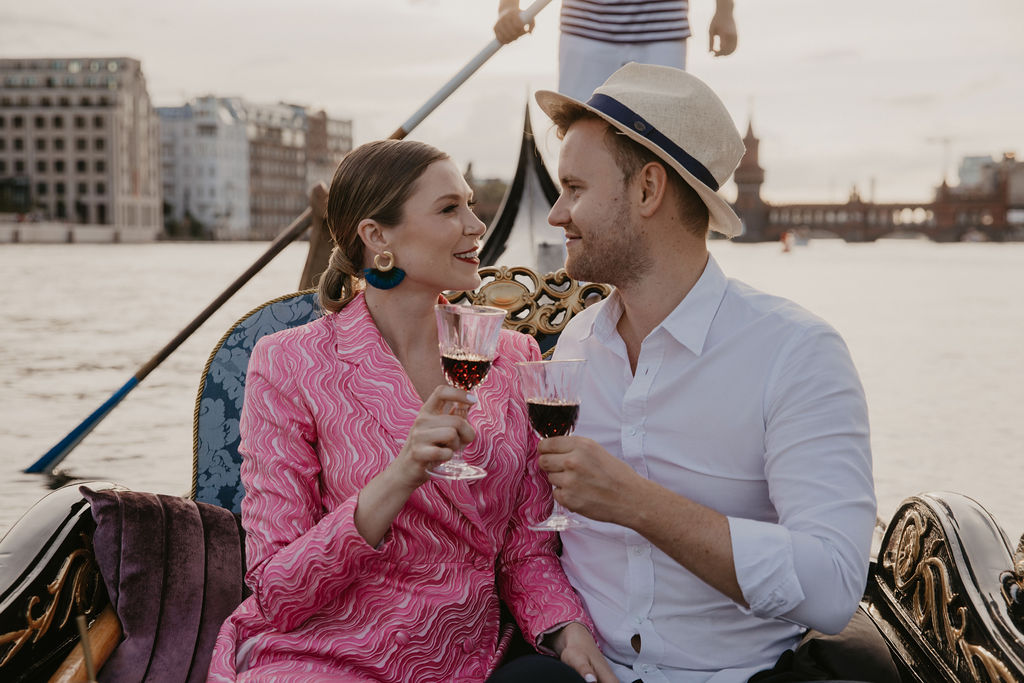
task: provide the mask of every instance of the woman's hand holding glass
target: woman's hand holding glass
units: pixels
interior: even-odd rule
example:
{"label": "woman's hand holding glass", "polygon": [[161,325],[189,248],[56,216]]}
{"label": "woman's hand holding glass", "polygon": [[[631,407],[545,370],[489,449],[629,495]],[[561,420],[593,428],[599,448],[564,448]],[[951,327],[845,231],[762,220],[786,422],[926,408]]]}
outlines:
{"label": "woman's hand holding glass", "polygon": [[360,534],[374,548],[382,541],[393,521],[414,491],[431,477],[428,473],[431,468],[452,458],[453,454],[474,439],[475,433],[471,425],[462,414],[453,414],[450,407],[454,404],[468,408],[475,403],[475,397],[461,389],[440,385],[434,390],[423,404],[397,457],[361,490],[355,516],[355,525]]}
{"label": "woman's hand holding glass", "polygon": [[[455,387],[440,385],[432,392],[421,409],[398,456],[387,469],[394,469],[397,479],[411,491],[429,480],[429,469],[452,458],[454,454],[472,441],[476,435],[465,414],[476,401],[472,394]],[[453,403],[462,409],[452,412]]]}

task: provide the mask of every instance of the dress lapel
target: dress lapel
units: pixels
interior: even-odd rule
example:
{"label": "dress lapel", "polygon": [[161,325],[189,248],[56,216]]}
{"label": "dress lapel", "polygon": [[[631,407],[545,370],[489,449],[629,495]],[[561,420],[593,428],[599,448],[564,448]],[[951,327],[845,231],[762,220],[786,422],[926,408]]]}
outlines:
{"label": "dress lapel", "polygon": [[[363,295],[359,294],[335,318],[336,350],[340,361],[346,365],[346,381],[342,383],[341,388],[353,405],[361,406],[368,419],[378,424],[394,444],[392,458],[398,455],[423,404],[401,364],[381,336],[368,311]],[[452,481],[433,478],[420,489],[426,495],[435,492],[454,506],[475,526],[483,527],[483,521],[472,489],[477,482]],[[474,425],[488,412],[482,405],[474,408],[470,417]],[[481,448],[480,437],[467,449],[473,462],[478,462],[473,452],[479,448],[483,454],[489,449]]]}

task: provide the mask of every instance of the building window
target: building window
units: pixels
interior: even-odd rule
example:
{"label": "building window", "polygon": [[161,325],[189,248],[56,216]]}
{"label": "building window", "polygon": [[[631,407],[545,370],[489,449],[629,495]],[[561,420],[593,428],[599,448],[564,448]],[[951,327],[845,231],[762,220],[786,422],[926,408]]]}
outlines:
{"label": "building window", "polygon": [[46,147],[46,138],[37,138],[35,141],[35,149],[38,151],[45,151]]}
{"label": "building window", "polygon": [[65,183],[61,182],[57,182],[55,185],[55,191],[57,195],[62,196],[66,193],[66,188]]}
{"label": "building window", "polygon": [[55,138],[54,141],[54,149],[59,151],[64,150],[65,146],[65,142],[63,138]]}
{"label": "building window", "polygon": [[76,150],[81,151],[87,151],[87,140],[84,138],[76,138]]}
{"label": "building window", "polygon": [[95,191],[96,195],[100,196],[104,196],[106,193],[106,188],[105,183],[99,182],[95,184]]}
{"label": "building window", "polygon": [[58,200],[55,205],[56,209],[55,213],[57,218],[61,219],[65,219],[67,216],[66,206],[64,200]]}
{"label": "building window", "polygon": [[85,117],[77,114],[74,118],[74,125],[76,129],[81,129],[85,127],[86,121]]}
{"label": "building window", "polygon": [[24,173],[25,165],[23,160],[15,160],[14,165],[14,169],[15,173]]}
{"label": "building window", "polygon": [[24,140],[21,138],[13,138],[13,149],[16,151],[20,151],[24,149]]}
{"label": "building window", "polygon": [[87,161],[80,159],[76,161],[76,171],[80,173],[85,173],[87,170]]}
{"label": "building window", "polygon": [[104,118],[99,115],[93,117],[93,124],[94,128],[98,129],[102,129],[104,126]]}
{"label": "building window", "polygon": [[105,173],[106,169],[105,160],[97,160],[95,163],[95,171],[98,173]]}
{"label": "building window", "polygon": [[0,151],[1,151],[5,150],[6,146],[6,139],[2,138],[0,138]]}
{"label": "building window", "polygon": [[69,107],[70,105],[70,98],[69,98],[65,96],[64,97],[60,97],[58,103],[60,107]]}
{"label": "building window", "polygon": [[53,118],[53,127],[59,129],[63,129],[64,121],[63,116],[55,115]]}
{"label": "building window", "polygon": [[48,187],[46,183],[36,183],[36,193],[39,197],[47,194]]}
{"label": "building window", "polygon": [[81,182],[77,184],[77,194],[82,197],[88,193],[88,188],[87,183]]}
{"label": "building window", "polygon": [[6,161],[1,159],[0,160],[0,174],[6,173]]}
{"label": "building window", "polygon": [[46,173],[48,169],[46,160],[37,160],[36,165],[36,171],[39,173]]}
{"label": "building window", "polygon": [[45,128],[45,118],[42,116],[36,116],[34,120],[35,126],[37,128]]}
{"label": "building window", "polygon": [[105,138],[94,138],[94,149],[97,151],[103,151],[105,148]]}
{"label": "building window", "polygon": [[62,173],[65,171],[65,162],[62,160],[56,160],[54,166],[55,172]]}
{"label": "building window", "polygon": [[24,118],[20,115],[15,115],[12,120],[12,124],[14,128],[22,128],[24,125]]}

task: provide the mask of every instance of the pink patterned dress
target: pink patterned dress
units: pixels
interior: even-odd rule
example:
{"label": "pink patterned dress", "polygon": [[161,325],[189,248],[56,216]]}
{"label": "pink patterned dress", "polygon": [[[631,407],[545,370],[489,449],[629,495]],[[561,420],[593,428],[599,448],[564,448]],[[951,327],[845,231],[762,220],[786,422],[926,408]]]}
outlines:
{"label": "pink patterned dress", "polygon": [[422,404],[406,373],[379,334],[360,294],[339,313],[260,339],[250,359],[241,427],[245,497],[242,504],[248,564],[247,583],[254,591],[225,622],[218,637],[209,674],[209,681],[483,681],[503,655],[499,634],[499,595],[510,608],[528,641],[563,622],[589,620],[554,555],[555,535],[526,530],[525,521],[543,519],[550,507],[550,488],[535,462],[536,439],[529,426],[513,363],[540,358],[536,342],[528,336],[503,330],[492,370],[475,392],[480,402],[469,412],[477,437],[465,450],[467,461],[486,467],[488,476],[473,482],[430,480],[414,492],[377,548],[369,546],[355,529],[353,517],[359,490],[397,456]]}

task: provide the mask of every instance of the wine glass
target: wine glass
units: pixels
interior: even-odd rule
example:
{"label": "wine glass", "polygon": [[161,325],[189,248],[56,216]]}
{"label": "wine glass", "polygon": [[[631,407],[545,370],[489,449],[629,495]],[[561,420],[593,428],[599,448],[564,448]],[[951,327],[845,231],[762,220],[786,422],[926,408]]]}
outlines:
{"label": "wine glass", "polygon": [[[535,431],[543,438],[567,435],[573,431],[579,412],[581,383],[586,360],[567,360],[521,362],[516,364],[522,380],[523,392],[527,402],[528,416]],[[542,531],[557,531],[586,526],[585,522],[570,514],[555,500],[552,513],[543,521],[527,526],[531,529]]]}
{"label": "wine glass", "polygon": [[[494,358],[500,331],[506,312],[502,309],[488,306],[468,305],[436,304],[435,309],[442,368],[449,384],[470,392],[484,380]],[[455,450],[451,459],[428,470],[429,475],[445,479],[470,480],[483,478],[487,474],[483,468],[469,464],[463,459],[462,448]],[[451,412],[465,417],[468,410],[464,403],[454,403]]]}

